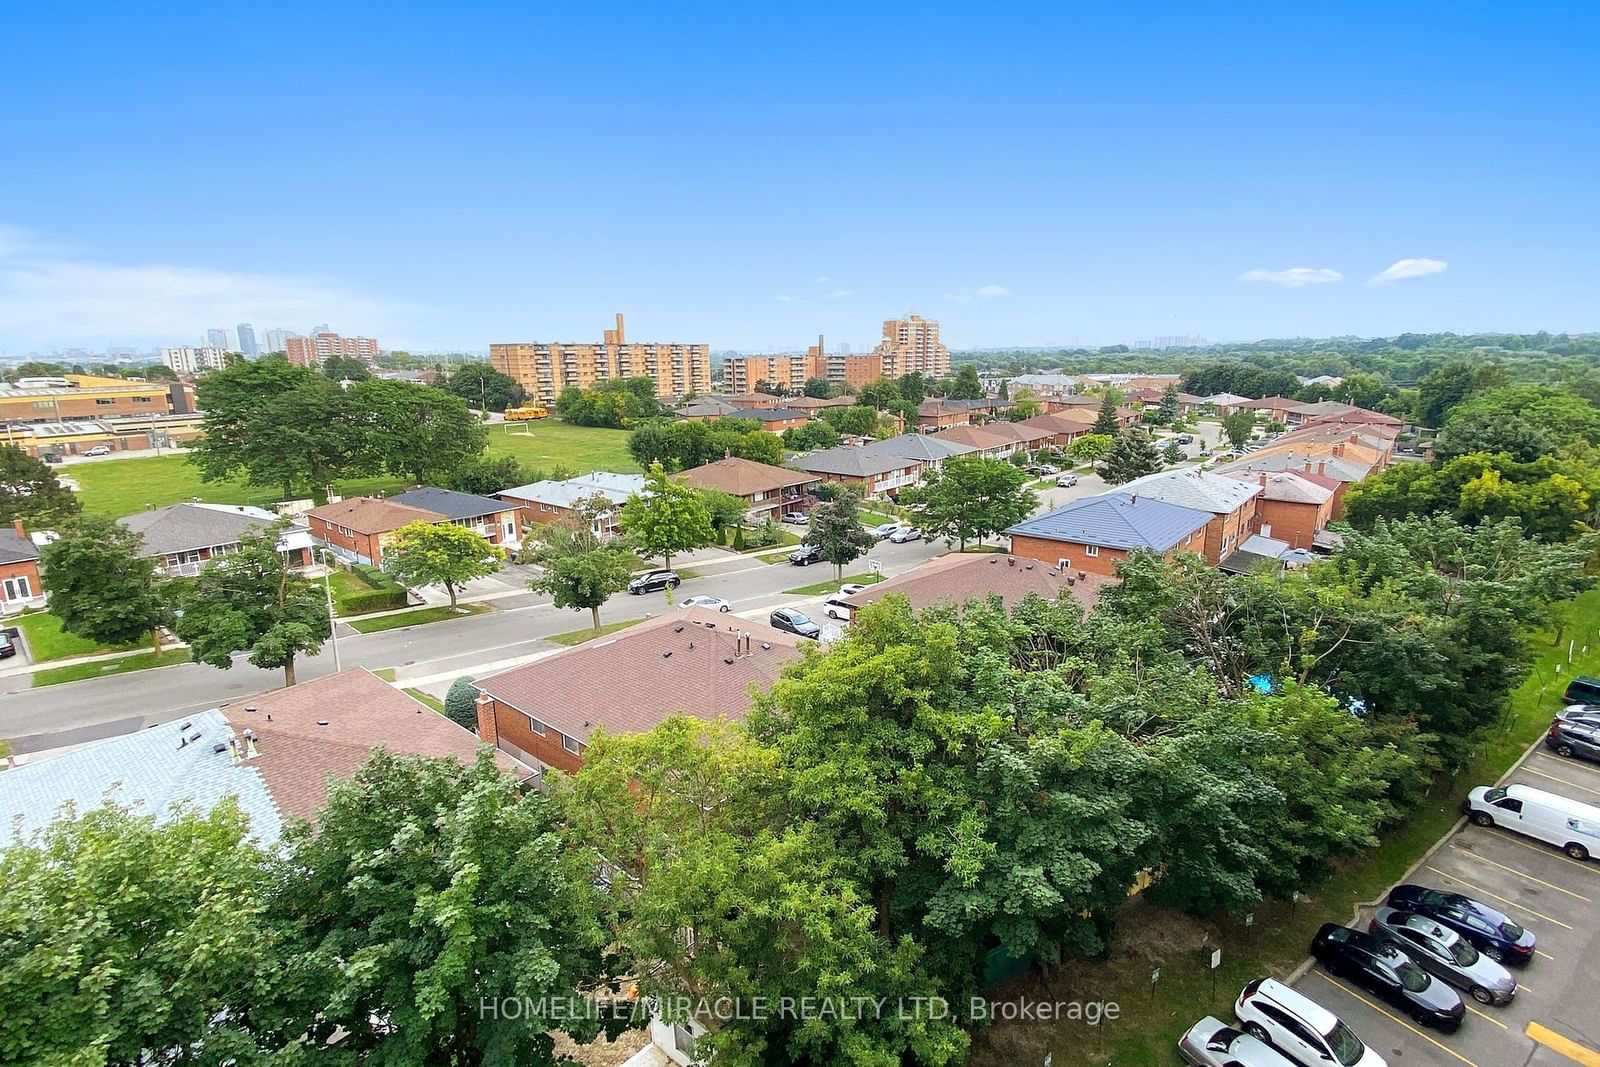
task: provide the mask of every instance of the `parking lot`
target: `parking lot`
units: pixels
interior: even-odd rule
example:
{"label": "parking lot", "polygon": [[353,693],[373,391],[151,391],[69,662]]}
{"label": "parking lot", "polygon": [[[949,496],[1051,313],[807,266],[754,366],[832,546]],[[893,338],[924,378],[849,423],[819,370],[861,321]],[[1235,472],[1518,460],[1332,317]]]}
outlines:
{"label": "parking lot", "polygon": [[[1600,888],[1600,861],[1575,862],[1555,847],[1499,828],[1481,828],[1468,824],[1454,833],[1406,879],[1411,882],[1476,898],[1532,931],[1538,939],[1536,955],[1526,967],[1511,969],[1519,984],[1515,1000],[1508,1007],[1486,1007],[1466,999],[1467,1015],[1458,1032],[1448,1035],[1422,1028],[1372,994],[1314,964],[1293,986],[1335,1013],[1390,1064],[1428,1064],[1442,1067],[1581,1064],[1600,1067]],[[1540,744],[1506,780],[1600,806],[1600,765],[1560,758]],[[1364,909],[1358,924],[1364,929],[1372,914]]]}

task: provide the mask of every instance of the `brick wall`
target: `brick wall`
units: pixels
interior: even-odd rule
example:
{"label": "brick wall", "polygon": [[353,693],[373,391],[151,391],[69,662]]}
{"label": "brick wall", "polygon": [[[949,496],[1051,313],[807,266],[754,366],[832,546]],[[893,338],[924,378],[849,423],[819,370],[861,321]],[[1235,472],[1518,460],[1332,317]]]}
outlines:
{"label": "brick wall", "polygon": [[[1062,559],[1069,561],[1069,569],[1107,577],[1114,577],[1116,564],[1127,558],[1128,552],[1121,549],[1085,545],[1080,543],[1014,534],[1011,538],[1011,554],[1042,561],[1053,567]],[[1185,552],[1204,553],[1207,525],[1196,531],[1165,554],[1167,559]],[[1089,555],[1090,548],[1097,548],[1098,555]]]}
{"label": "brick wall", "polygon": [[535,760],[568,773],[575,773],[582,765],[581,757],[569,752],[563,747],[561,734],[552,727],[546,727],[543,735],[536,732],[531,726],[529,716],[516,708],[497,700],[487,693],[480,693],[477,705],[480,739],[497,747],[511,746]]}
{"label": "brick wall", "polygon": [[307,517],[309,529],[315,537],[329,544],[357,554],[374,565],[380,565],[383,535],[352,531],[348,534],[322,517],[312,515]]}
{"label": "brick wall", "polygon": [[1266,500],[1261,503],[1259,528],[1264,532],[1270,526],[1270,537],[1288,542],[1292,548],[1310,548],[1315,534],[1326,526],[1331,519],[1334,503],[1334,497],[1319,505],[1308,503]]}

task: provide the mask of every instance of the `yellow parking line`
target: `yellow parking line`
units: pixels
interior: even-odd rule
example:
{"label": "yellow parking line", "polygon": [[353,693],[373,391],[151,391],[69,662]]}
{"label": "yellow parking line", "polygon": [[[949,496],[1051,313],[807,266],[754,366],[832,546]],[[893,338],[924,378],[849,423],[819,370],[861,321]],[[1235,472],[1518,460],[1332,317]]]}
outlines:
{"label": "yellow parking line", "polygon": [[1388,1018],[1452,1056],[1471,1067],[1478,1067],[1475,1063],[1389,1011],[1318,970],[1311,971],[1359,1001]]}
{"label": "yellow parking line", "polygon": [[1458,877],[1428,865],[1427,869],[1442,877],[1453,881],[1479,894],[1491,897],[1528,914],[1570,931],[1574,928],[1560,921],[1529,908]]}
{"label": "yellow parking line", "polygon": [[1543,848],[1531,845],[1513,836],[1507,836],[1506,840],[1513,844],[1561,861],[1584,871],[1591,876],[1600,876],[1600,870],[1596,870],[1588,861],[1575,861],[1558,849],[1553,850],[1554,846]]}
{"label": "yellow parking line", "polygon": [[1518,994],[1525,993],[1525,992],[1529,993],[1533,992],[1530,987],[1527,987],[1519,978],[1516,983],[1516,990]]}
{"label": "yellow parking line", "polygon": [[1490,1015],[1474,1007],[1470,1004],[1464,1003],[1465,1009],[1485,1019],[1491,1023],[1503,1029],[1509,1029],[1506,1024],[1502,1022]]}
{"label": "yellow parking line", "polygon": [[1525,1029],[1525,1035],[1534,1041],[1585,1067],[1600,1067],[1600,1053],[1568,1038],[1535,1022],[1529,1022]]}
{"label": "yellow parking line", "polygon": [[1471,857],[1481,862],[1511,873],[1516,876],[1564,894],[1587,903],[1592,903],[1592,899],[1555,884],[1547,882],[1529,875],[1524,872],[1489,859],[1468,849],[1453,844],[1449,846],[1455,851]]}
{"label": "yellow parking line", "polygon": [[1536,769],[1525,764],[1523,769],[1532,774],[1538,775],[1549,780],[1559,782],[1567,786],[1595,794],[1600,796],[1600,790],[1573,782],[1568,780]]}

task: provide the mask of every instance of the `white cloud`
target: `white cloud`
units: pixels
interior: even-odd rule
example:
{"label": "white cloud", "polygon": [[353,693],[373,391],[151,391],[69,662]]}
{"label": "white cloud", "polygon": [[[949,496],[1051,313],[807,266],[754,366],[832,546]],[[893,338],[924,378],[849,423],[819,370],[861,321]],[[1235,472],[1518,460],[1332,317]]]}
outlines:
{"label": "white cloud", "polygon": [[1368,284],[1377,285],[1387,284],[1396,281],[1422,277],[1443,272],[1448,266],[1446,261],[1427,258],[1405,258],[1397,261],[1383,271],[1369,279]]}
{"label": "white cloud", "polygon": [[826,276],[820,276],[815,279],[814,284],[819,286],[829,284],[830,278]]}
{"label": "white cloud", "polygon": [[988,284],[976,288],[976,295],[981,298],[988,299],[1008,295],[1009,291],[1006,287],[995,284]]}
{"label": "white cloud", "polygon": [[841,299],[851,297],[855,295],[854,291],[846,289],[838,289],[825,294],[825,299]]}
{"label": "white cloud", "polygon": [[951,292],[943,294],[945,299],[960,303],[964,303],[969,302],[972,298],[970,293],[962,292]]}
{"label": "white cloud", "polygon": [[336,278],[313,275],[281,275],[168,265],[128,265],[95,261],[43,241],[26,231],[0,224],[0,347],[50,347],[99,342],[166,344],[192,342],[207,328],[249,321],[259,326],[304,330],[319,322],[342,323],[346,329],[387,340],[404,332],[404,325],[428,310],[368,296]]}
{"label": "white cloud", "polygon": [[1294,267],[1282,270],[1272,270],[1256,269],[1246,271],[1239,276],[1239,281],[1250,283],[1265,283],[1294,288],[1310,285],[1339,283],[1344,277],[1339,271],[1327,268]]}
{"label": "white cloud", "polygon": [[792,296],[785,294],[778,294],[775,299],[779,302],[793,302],[795,298]]}

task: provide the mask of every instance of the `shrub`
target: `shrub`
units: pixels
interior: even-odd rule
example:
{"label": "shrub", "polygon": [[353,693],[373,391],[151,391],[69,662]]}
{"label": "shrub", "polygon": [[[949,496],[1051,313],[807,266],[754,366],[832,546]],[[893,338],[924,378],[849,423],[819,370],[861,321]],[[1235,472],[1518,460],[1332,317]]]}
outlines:
{"label": "shrub", "polygon": [[476,700],[478,691],[469,677],[463,676],[454,681],[447,692],[444,702],[444,715],[457,724],[475,733],[477,732]]}
{"label": "shrub", "polygon": [[781,539],[781,534],[778,525],[769,518],[748,532],[745,541],[746,547],[757,548],[778,544]]}

